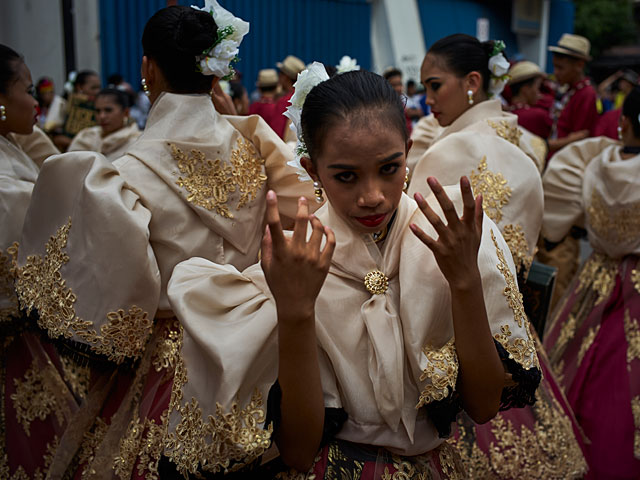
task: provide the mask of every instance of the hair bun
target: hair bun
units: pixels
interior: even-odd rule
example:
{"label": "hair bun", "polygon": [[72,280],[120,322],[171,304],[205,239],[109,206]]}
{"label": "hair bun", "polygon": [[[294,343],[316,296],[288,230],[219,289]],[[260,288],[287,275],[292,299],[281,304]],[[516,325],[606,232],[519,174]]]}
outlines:
{"label": "hair bun", "polygon": [[488,58],[490,58],[493,51],[495,47],[495,41],[493,40],[486,40],[488,41],[480,42],[483,49],[487,55]]}
{"label": "hair bun", "polygon": [[217,35],[217,26],[211,14],[191,8],[181,10],[174,38],[177,46],[187,55],[195,56],[200,55],[203,51],[212,46],[216,39]]}

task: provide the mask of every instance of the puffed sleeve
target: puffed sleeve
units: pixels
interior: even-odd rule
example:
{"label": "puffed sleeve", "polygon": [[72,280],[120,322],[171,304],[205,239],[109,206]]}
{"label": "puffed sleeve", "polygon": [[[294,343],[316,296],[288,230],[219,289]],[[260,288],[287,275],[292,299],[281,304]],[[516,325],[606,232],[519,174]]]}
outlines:
{"label": "puffed sleeve", "polygon": [[168,286],[168,295],[173,309],[181,324],[182,339],[172,401],[169,412],[168,448],[165,452],[182,473],[195,473],[199,469],[208,472],[229,472],[254,461],[269,448],[273,426],[266,424],[266,408],[268,395],[277,378],[277,314],[259,263],[241,272],[230,265],[220,265],[201,258],[193,258],[177,265]]}
{"label": "puffed sleeve", "polygon": [[101,142],[101,129],[97,126],[84,128],[76,134],[67,150],[68,152],[79,151],[99,151]]}
{"label": "puffed sleeve", "polygon": [[38,325],[52,337],[84,344],[92,353],[116,363],[134,361],[140,357],[152,329],[160,291],[160,278],[155,258],[149,243],[148,225],[151,215],[113,166],[102,155],[89,152],[78,152],[53,156],[44,163],[33,191],[31,202],[26,214],[16,261],[16,289],[22,306],[28,313],[36,312]]}
{"label": "puffed sleeve", "polygon": [[260,116],[255,115],[249,116],[224,116],[230,123],[255,145],[259,152],[261,157],[265,159],[265,168],[267,175],[267,182],[268,188],[273,189],[278,197],[278,206],[281,214],[291,219],[295,218],[297,210],[297,201],[300,196],[307,197],[310,210],[314,211],[318,206],[314,199],[314,189],[311,181],[300,182],[295,169],[288,164],[294,157],[293,151],[271,128]]}
{"label": "puffed sleeve", "polygon": [[25,153],[31,158],[36,165],[40,168],[46,159],[51,156],[56,155],[61,153],[57,147],[53,143],[47,134],[37,126],[34,126],[33,133],[26,135],[10,134],[13,141],[20,146]]}
{"label": "puffed sleeve", "polygon": [[584,173],[589,162],[607,146],[617,142],[605,137],[597,137],[572,143],[555,154],[549,164],[543,177],[544,199],[544,210],[542,232],[544,238],[553,242],[560,242],[569,232],[573,225],[581,225],[583,221],[584,206],[582,200],[582,188]]}

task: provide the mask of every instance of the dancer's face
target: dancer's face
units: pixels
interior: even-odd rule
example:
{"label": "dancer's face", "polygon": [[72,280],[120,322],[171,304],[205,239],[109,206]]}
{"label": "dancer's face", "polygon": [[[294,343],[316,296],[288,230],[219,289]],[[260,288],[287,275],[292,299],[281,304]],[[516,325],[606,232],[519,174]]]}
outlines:
{"label": "dancer's face", "polygon": [[469,89],[464,78],[458,78],[454,73],[447,70],[442,60],[438,57],[430,53],[426,55],[421,68],[421,80],[426,90],[426,103],[430,106],[431,110],[441,126],[448,126],[467,110],[469,107],[467,90]]}
{"label": "dancer's face", "polygon": [[383,230],[389,222],[400,201],[406,176],[406,158],[411,142],[405,143],[404,137],[398,128],[385,124],[384,120],[371,114],[371,122],[354,122],[349,120],[336,124],[328,129],[321,145],[321,151],[313,164],[306,158],[303,163],[313,178],[321,182],[327,198],[341,218],[358,233],[373,233]]}
{"label": "dancer's face", "polygon": [[20,61],[16,68],[16,73],[13,79],[10,80],[5,93],[0,95],[0,104],[5,105],[5,110],[6,120],[0,123],[0,131],[4,135],[11,132],[22,134],[29,134],[33,131],[33,127],[36,122],[36,108],[38,104],[34,96],[34,88],[30,72],[24,62]]}
{"label": "dancer's face", "polygon": [[128,116],[128,109],[125,109],[114,100],[113,96],[109,95],[99,95],[96,99],[95,103],[96,113],[96,118],[102,129],[103,135],[107,135],[116,131],[126,125],[126,120]]}

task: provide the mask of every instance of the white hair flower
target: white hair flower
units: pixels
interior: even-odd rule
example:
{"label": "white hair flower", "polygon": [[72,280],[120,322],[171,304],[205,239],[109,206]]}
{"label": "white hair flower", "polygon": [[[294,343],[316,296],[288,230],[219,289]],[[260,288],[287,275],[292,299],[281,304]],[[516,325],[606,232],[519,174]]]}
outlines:
{"label": "white hair flower", "polygon": [[341,58],[340,63],[336,67],[338,75],[347,72],[360,70],[360,66],[357,64],[357,60],[345,55]]}
{"label": "white hair flower", "polygon": [[204,11],[211,14],[218,28],[216,40],[212,46],[196,57],[197,66],[204,75],[214,75],[221,78],[229,78],[233,73],[233,69],[232,64],[237,60],[237,56],[239,52],[239,46],[243,38],[249,31],[249,23],[237,17],[219,5],[216,0],[205,0],[205,6],[202,8],[192,5],[193,9]]}
{"label": "white hair flower", "polygon": [[501,94],[510,77],[509,77],[508,72],[510,65],[502,52],[505,48],[504,42],[500,40],[497,40],[490,56],[488,66],[491,76],[489,90],[490,97],[495,97]]}

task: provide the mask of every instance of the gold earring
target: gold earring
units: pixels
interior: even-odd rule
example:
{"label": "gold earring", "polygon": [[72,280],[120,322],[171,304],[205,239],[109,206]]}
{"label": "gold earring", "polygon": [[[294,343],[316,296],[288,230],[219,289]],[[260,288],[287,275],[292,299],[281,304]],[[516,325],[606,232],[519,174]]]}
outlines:
{"label": "gold earring", "polygon": [[467,92],[468,102],[469,105],[474,105],[473,92],[470,88]]}
{"label": "gold earring", "polygon": [[404,182],[403,186],[403,190],[406,191],[408,187],[409,177],[410,170],[409,167],[406,167],[406,173]]}
{"label": "gold earring", "polygon": [[141,82],[142,88],[144,93],[147,97],[150,96],[150,92],[146,81],[146,78],[142,77]]}
{"label": "gold earring", "polygon": [[323,203],[324,201],[322,188],[322,184],[318,181],[313,181],[314,190],[315,188],[314,193],[316,200],[317,203]]}
{"label": "gold earring", "polygon": [[4,105],[0,105],[0,121],[5,121],[7,120],[6,113],[6,109]]}

